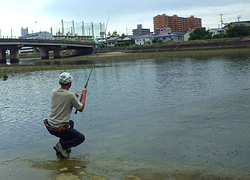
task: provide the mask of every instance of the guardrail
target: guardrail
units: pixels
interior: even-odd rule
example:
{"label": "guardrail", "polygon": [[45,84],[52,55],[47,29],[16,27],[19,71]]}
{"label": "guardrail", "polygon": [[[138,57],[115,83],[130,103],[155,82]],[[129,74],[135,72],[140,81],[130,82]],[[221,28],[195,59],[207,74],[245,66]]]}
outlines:
{"label": "guardrail", "polygon": [[24,42],[28,43],[30,42],[35,43],[33,42],[40,43],[59,43],[72,44],[87,45],[93,45],[93,46],[97,43],[93,42],[84,42],[80,41],[64,40],[58,40],[42,39],[12,39],[14,38],[10,39],[0,38],[0,42]]}

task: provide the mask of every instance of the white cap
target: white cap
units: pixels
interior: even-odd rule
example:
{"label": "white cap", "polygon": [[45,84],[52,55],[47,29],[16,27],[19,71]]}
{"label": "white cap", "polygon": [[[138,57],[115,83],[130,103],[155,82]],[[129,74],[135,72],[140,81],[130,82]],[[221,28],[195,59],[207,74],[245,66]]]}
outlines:
{"label": "white cap", "polygon": [[70,83],[71,81],[72,83],[73,78],[68,72],[64,72],[60,75],[59,79],[60,78],[59,82],[62,84],[66,85]]}

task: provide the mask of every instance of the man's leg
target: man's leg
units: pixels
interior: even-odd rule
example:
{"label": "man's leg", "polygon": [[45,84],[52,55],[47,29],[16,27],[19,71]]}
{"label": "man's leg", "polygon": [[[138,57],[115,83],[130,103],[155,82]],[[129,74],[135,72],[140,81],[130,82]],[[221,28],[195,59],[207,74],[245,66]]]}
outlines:
{"label": "man's leg", "polygon": [[69,149],[67,148],[75,147],[82,143],[83,141],[84,143],[85,137],[85,136],[73,128],[74,127],[74,123],[71,119],[69,123],[70,127],[70,128],[60,133],[60,139],[59,141],[64,149]]}
{"label": "man's leg", "polygon": [[[85,138],[85,136],[76,130],[72,128],[74,128],[74,123],[71,119],[69,122],[70,128],[62,132],[49,131],[50,133],[51,134],[55,136],[60,138],[59,141],[61,147],[69,153],[71,152],[71,147],[75,147],[84,142]],[[55,147],[54,148],[55,150]]]}

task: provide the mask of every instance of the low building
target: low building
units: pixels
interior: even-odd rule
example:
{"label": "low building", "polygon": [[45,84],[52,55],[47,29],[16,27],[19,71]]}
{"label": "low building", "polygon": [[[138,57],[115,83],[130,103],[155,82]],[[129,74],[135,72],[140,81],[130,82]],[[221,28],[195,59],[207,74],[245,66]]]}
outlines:
{"label": "low building", "polygon": [[120,38],[118,37],[109,37],[111,38],[107,39],[107,46],[114,47],[117,40],[118,39]]}
{"label": "low building", "polygon": [[150,35],[142,35],[144,36],[139,36],[135,38],[135,44],[138,45],[144,45],[148,42],[152,43],[152,41],[154,38],[154,36]]}
{"label": "low building", "polygon": [[194,31],[190,31],[184,34],[184,41],[188,41],[190,37],[190,33]]}
{"label": "low building", "polygon": [[213,29],[209,29],[208,32],[211,33],[212,33],[212,37],[217,34],[224,33],[225,31],[225,29],[217,28],[211,28]]}
{"label": "low building", "polygon": [[96,43],[106,43],[107,41],[108,40],[104,37],[99,37],[95,39]]}
{"label": "low building", "polygon": [[133,45],[135,41],[135,39],[131,37],[127,37],[129,36],[125,37],[122,39],[123,38],[118,38],[115,43],[116,44],[118,44],[122,46],[131,45]]}
{"label": "low building", "polygon": [[48,32],[44,31],[40,31],[42,32],[38,32],[29,34],[24,34],[26,35],[19,37],[22,39],[52,39],[52,34]]}
{"label": "low building", "polygon": [[232,22],[228,24],[231,24],[233,26],[237,25],[241,25],[250,26],[250,21],[239,21],[237,22]]}
{"label": "low building", "polygon": [[155,39],[160,40],[164,42],[169,41],[171,41],[171,37],[169,33],[161,33],[163,34],[155,35],[154,37]]}
{"label": "low building", "polygon": [[169,27],[167,26],[163,28],[156,28],[155,30],[155,34],[166,34],[166,33],[170,34],[172,31],[173,30]]}
{"label": "low building", "polygon": [[144,29],[142,26],[142,24],[138,24],[137,27],[137,29],[133,29],[132,32],[133,30],[133,35],[135,36],[150,35],[150,29]]}
{"label": "low building", "polygon": [[184,34],[186,33],[182,32],[173,32],[170,34],[171,40],[176,41],[184,41]]}
{"label": "low building", "polygon": [[126,38],[125,36],[124,40],[123,38],[124,42],[129,42],[130,46],[131,45],[135,44],[135,40],[134,37],[130,36],[132,37],[127,36]]}

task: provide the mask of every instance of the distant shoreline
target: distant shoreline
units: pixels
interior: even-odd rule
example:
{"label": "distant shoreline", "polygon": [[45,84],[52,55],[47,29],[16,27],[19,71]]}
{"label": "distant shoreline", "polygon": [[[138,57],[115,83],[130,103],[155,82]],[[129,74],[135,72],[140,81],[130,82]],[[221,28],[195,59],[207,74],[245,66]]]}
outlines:
{"label": "distant shoreline", "polygon": [[215,39],[204,40],[188,41],[182,41],[170,42],[158,43],[149,45],[139,46],[131,46],[127,48],[126,48],[125,52],[149,52],[170,51],[177,51],[190,50],[215,49],[236,48],[249,48],[250,46],[250,37],[243,37],[241,38],[235,38]]}
{"label": "distant shoreline", "polygon": [[250,57],[250,47],[230,48],[205,49],[185,50],[172,51],[144,52],[146,51],[140,52],[127,53],[123,52],[111,52],[99,53],[97,56],[94,52],[93,55],[68,57],[60,59],[56,59],[42,60],[38,57],[32,57],[20,58],[20,61],[46,62],[49,65],[25,65],[17,64],[9,65],[1,64],[0,69],[0,77],[16,73],[32,72],[37,71],[55,70],[68,69],[78,69],[89,68],[89,66],[83,65],[72,65],[52,63],[58,61],[62,62],[67,61],[93,61],[93,60],[97,61],[120,60],[132,60],[149,59],[184,58],[207,58],[217,56],[225,56],[229,58],[236,58],[239,56],[243,56],[247,58]]}

